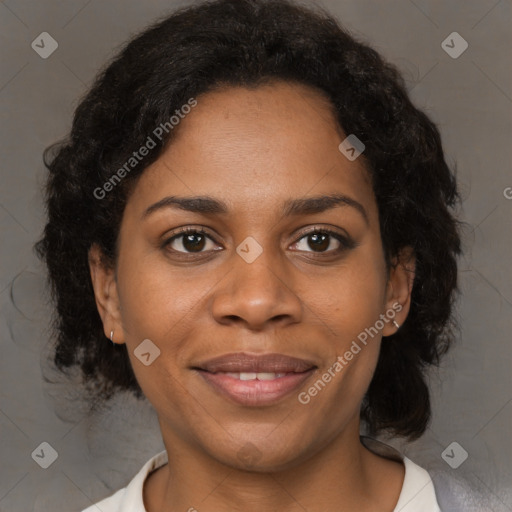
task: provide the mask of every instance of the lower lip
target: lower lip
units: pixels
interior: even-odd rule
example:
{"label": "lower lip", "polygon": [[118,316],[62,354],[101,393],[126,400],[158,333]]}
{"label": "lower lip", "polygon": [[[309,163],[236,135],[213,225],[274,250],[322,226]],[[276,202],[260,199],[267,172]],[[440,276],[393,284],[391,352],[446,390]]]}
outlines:
{"label": "lower lip", "polygon": [[198,371],[203,379],[218,392],[239,404],[249,406],[258,406],[271,404],[276,402],[301,386],[313,373],[314,369],[299,373],[291,373],[273,380],[261,381],[256,379],[247,381],[243,381],[226,375],[222,373],[212,373],[205,371]]}

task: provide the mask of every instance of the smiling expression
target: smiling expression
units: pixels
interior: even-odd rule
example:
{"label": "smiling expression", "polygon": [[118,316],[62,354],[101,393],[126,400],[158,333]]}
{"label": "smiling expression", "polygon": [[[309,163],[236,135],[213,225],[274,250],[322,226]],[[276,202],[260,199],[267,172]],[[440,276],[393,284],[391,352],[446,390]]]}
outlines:
{"label": "smiling expression", "polygon": [[[388,282],[379,226],[378,210],[369,175],[361,157],[351,162],[337,148],[346,135],[339,129],[327,99],[306,86],[279,82],[255,88],[226,88],[197,97],[198,105],[181,123],[174,140],[138,180],[125,208],[120,231],[115,275],[92,271],[96,289],[108,290],[104,298],[97,298],[107,334],[115,328],[117,343],[125,342],[138,382],[158,414],[164,440],[179,440],[201,453],[236,467],[249,463],[240,455],[247,446],[255,447],[259,469],[285,467],[312,456],[347,429],[358,430],[359,408],[376,366],[381,338],[395,331],[390,322],[306,406],[296,399],[299,392],[307,388],[338,359],[364,329],[371,326],[398,299],[402,304],[400,324],[407,314],[409,284],[398,274]],[[159,348],[160,356],[146,367],[133,352],[147,338]],[[206,369],[210,360],[231,354],[219,367]],[[262,361],[257,356],[272,354]]]}

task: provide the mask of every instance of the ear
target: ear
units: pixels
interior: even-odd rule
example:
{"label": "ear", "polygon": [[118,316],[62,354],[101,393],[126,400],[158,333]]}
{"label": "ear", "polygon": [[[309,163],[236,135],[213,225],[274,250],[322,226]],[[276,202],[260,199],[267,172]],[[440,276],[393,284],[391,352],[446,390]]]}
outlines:
{"label": "ear", "polygon": [[103,254],[98,245],[94,244],[90,249],[88,255],[88,259],[91,278],[94,291],[97,308],[102,320],[105,336],[110,339],[112,330],[114,334],[112,340],[116,343],[124,343],[119,300],[114,268],[110,268],[105,262]]}
{"label": "ear", "polygon": [[[411,296],[415,274],[416,262],[414,251],[409,245],[400,250],[398,256],[393,259],[386,290],[386,311],[392,310],[396,312],[394,319],[400,326],[404,323],[407,317],[410,307]],[[382,332],[384,337],[395,333],[398,329],[392,320],[386,323]]]}

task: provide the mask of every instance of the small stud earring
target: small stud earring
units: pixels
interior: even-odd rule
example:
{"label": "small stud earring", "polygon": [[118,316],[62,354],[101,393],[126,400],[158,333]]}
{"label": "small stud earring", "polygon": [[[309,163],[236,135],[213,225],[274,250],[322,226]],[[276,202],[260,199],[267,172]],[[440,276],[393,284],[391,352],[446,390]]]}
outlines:
{"label": "small stud earring", "polygon": [[397,320],[393,320],[393,323],[397,329],[401,326],[395,321]]}
{"label": "small stud earring", "polygon": [[110,334],[110,340],[114,345],[113,337],[114,331],[112,330]]}

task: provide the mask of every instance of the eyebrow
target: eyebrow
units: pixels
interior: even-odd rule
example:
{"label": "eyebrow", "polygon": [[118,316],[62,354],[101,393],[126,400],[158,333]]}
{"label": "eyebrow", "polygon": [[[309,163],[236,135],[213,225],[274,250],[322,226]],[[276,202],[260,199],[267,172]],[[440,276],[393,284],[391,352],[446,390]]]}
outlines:
{"label": "eyebrow", "polygon": [[[304,198],[292,199],[286,201],[283,206],[282,213],[282,217],[288,217],[296,215],[311,215],[321,213],[334,208],[347,206],[357,210],[364,219],[367,225],[369,224],[368,214],[362,204],[350,197],[343,194],[330,194]],[[229,213],[229,208],[225,202],[206,196],[184,197],[173,196],[169,196],[160,200],[147,208],[142,215],[143,219],[155,212],[164,208],[176,208],[195,213],[206,215],[212,215],[225,214]]]}

